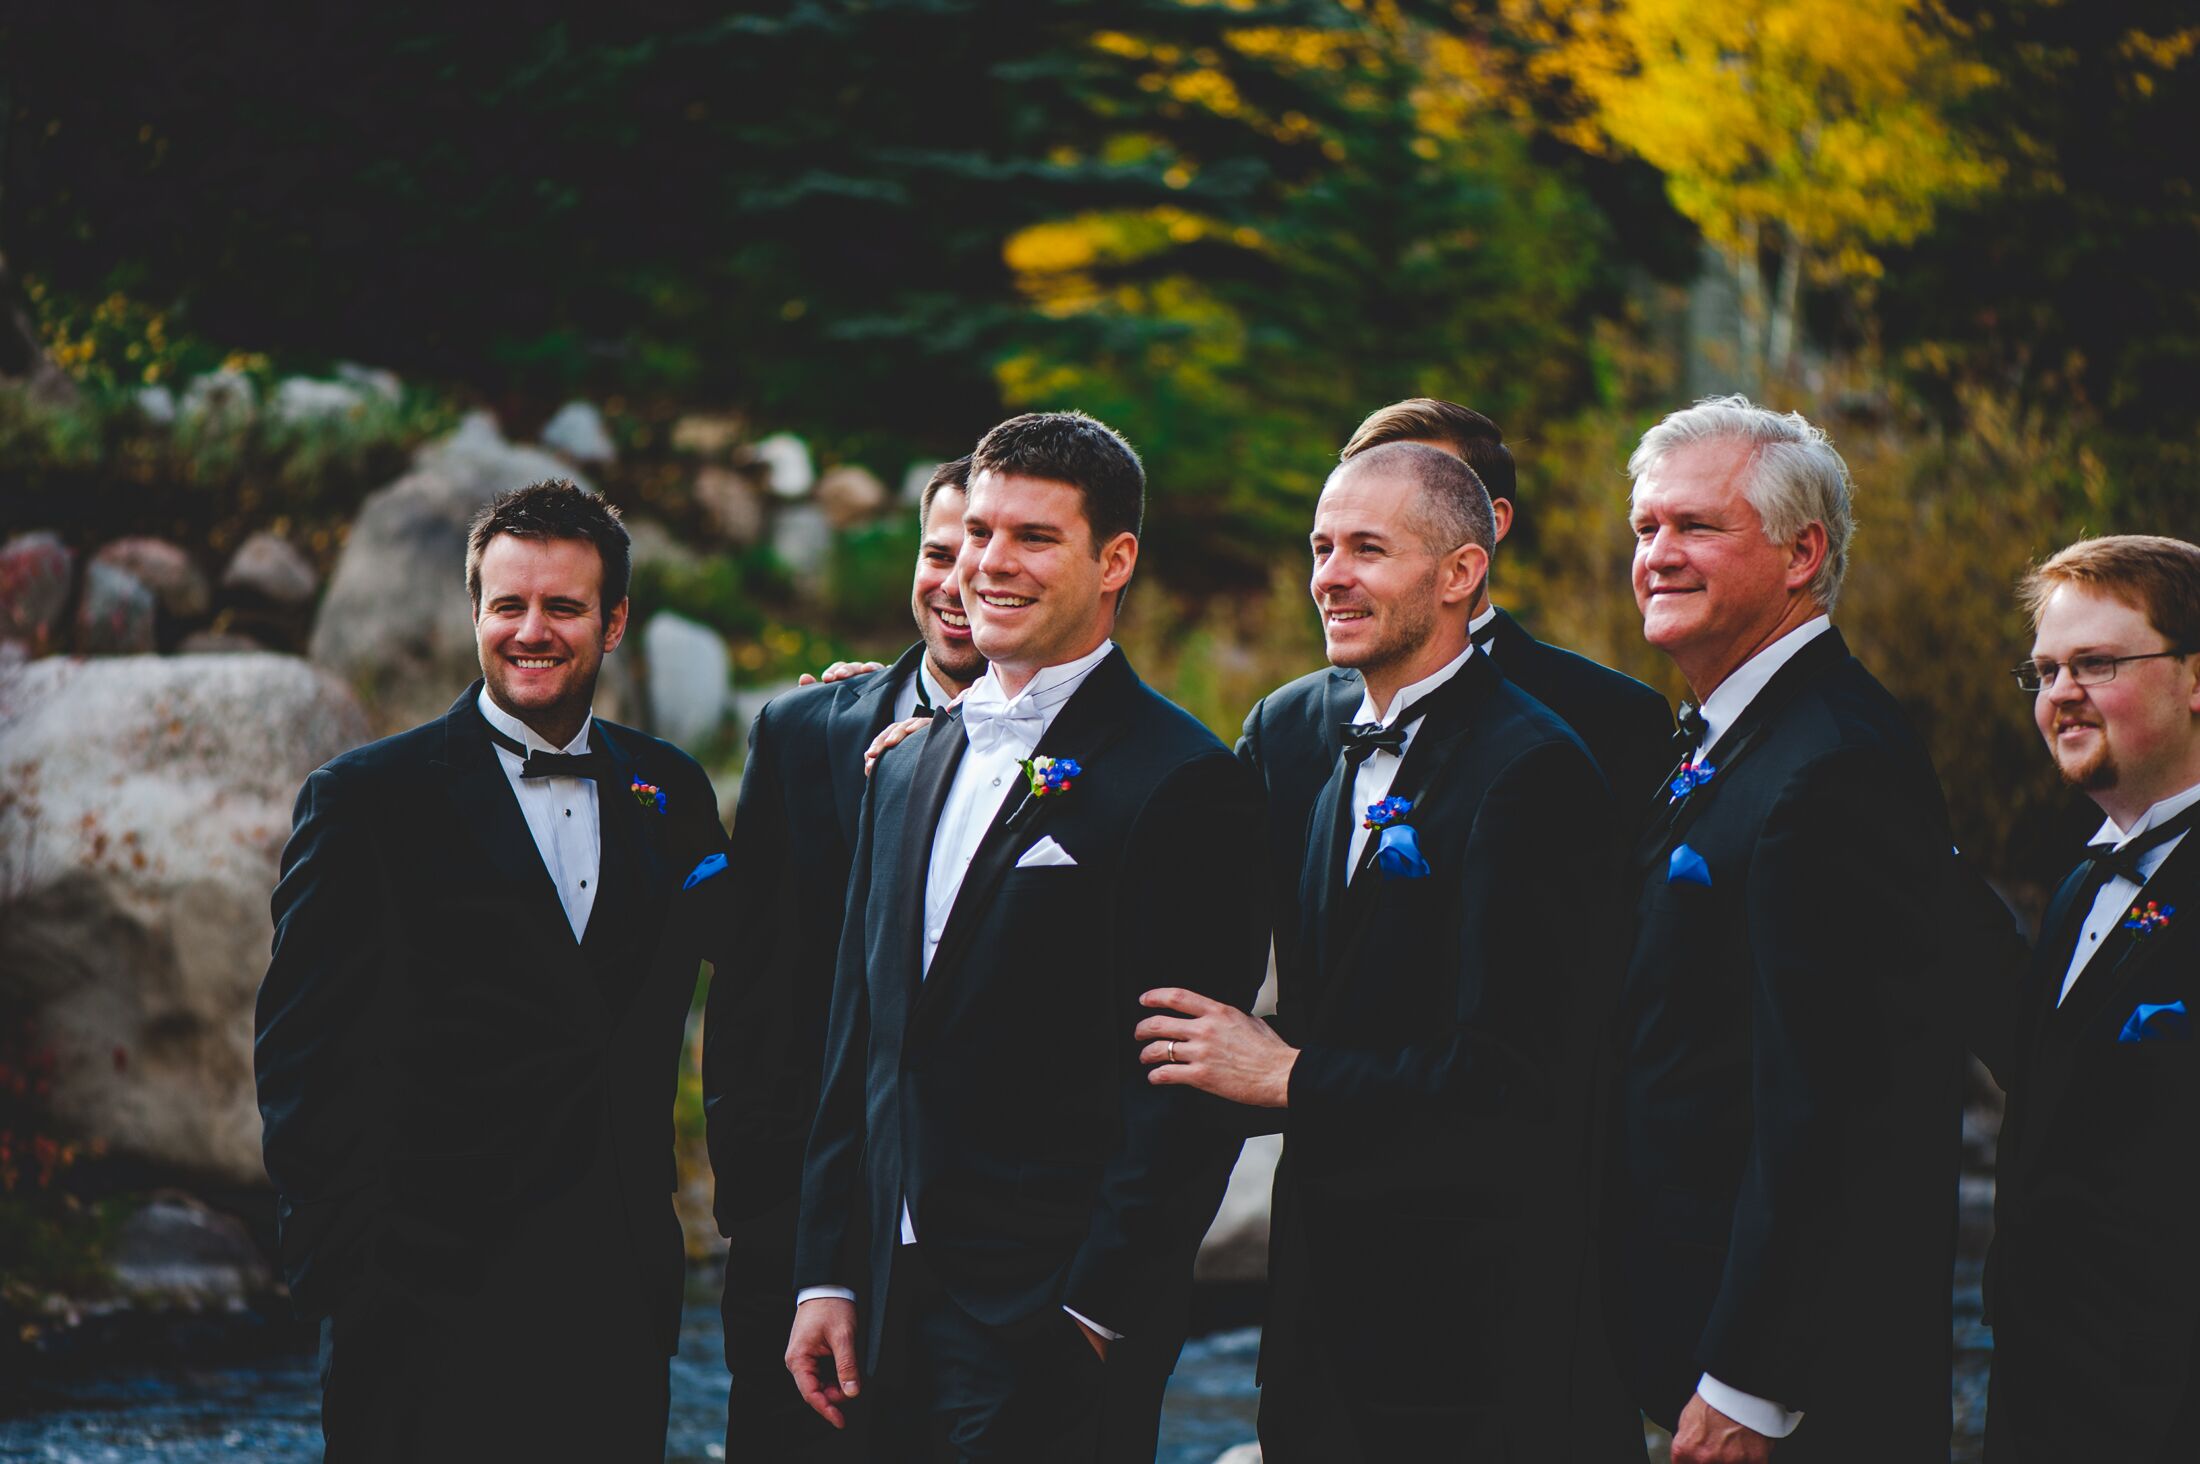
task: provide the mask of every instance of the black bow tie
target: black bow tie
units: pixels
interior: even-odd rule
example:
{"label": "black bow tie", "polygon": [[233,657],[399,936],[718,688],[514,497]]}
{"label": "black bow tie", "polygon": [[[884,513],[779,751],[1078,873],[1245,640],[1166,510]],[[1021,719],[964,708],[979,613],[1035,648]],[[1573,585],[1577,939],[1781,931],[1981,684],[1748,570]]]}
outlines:
{"label": "black bow tie", "polygon": [[494,743],[524,759],[520,775],[522,779],[553,777],[574,777],[599,780],[612,774],[612,765],[608,756],[596,748],[579,755],[554,753],[528,749],[525,745],[490,725],[488,734]]}
{"label": "black bow tie", "polygon": [[1708,733],[1708,724],[1698,703],[1684,700],[1676,712],[1677,729],[1673,735],[1673,744],[1676,756],[1684,760],[1689,758],[1704,741]]}
{"label": "black bow tie", "polygon": [[1425,704],[1410,710],[1395,723],[1387,727],[1379,722],[1341,724],[1343,756],[1348,773],[1380,749],[1402,757],[1409,729],[1426,711]]}
{"label": "black bow tie", "polygon": [[2200,817],[2200,805],[2195,805],[2126,842],[2120,847],[2106,841],[2086,846],[2092,866],[2088,876],[2097,890],[2112,876],[2121,876],[2136,885],[2145,885],[2146,879],[2139,866],[2140,858],[2153,849],[2189,830]]}

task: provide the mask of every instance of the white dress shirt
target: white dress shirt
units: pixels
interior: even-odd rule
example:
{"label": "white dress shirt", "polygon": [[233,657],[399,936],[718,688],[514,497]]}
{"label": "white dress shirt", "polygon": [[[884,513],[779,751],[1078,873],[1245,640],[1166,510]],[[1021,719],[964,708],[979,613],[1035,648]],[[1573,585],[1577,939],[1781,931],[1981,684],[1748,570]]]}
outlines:
{"label": "white dress shirt", "polygon": [[[597,783],[587,778],[560,776],[521,779],[524,758],[500,744],[493,744],[534,840],[534,844],[553,883],[576,941],[583,939],[596,895],[600,868],[600,833]],[[481,714],[492,727],[531,750],[580,756],[588,750],[592,717],[564,748],[554,747],[524,723],[495,704],[484,687],[477,700]]]}
{"label": "white dress shirt", "polygon": [[896,693],[892,720],[897,722],[909,719],[918,708],[920,681],[926,703],[937,711],[943,709],[952,697],[942,686],[930,669],[928,658],[920,656],[917,675],[910,677]]}
{"label": "white dress shirt", "polygon": [[[1348,885],[1356,872],[1372,831],[1365,826],[1365,809],[1388,796],[1404,757],[1422,724],[1418,719],[1405,729],[1405,743],[1394,753],[1387,749],[1377,749],[1361,762],[1355,773],[1349,815],[1353,826],[1347,854],[1346,879]],[[1453,678],[1476,652],[1471,642],[1465,650],[1432,675],[1404,688],[1394,695],[1386,713],[1377,716],[1371,693],[1363,692],[1363,699],[1352,720],[1356,723],[1378,722],[1385,728],[1395,725],[1405,712]]]}
{"label": "white dress shirt", "polygon": [[[1013,697],[1008,694],[991,666],[966,692],[961,704],[966,720],[980,707],[984,726],[973,733],[949,789],[932,842],[925,892],[920,972],[927,976],[967,870],[1009,791],[1026,782],[1020,763],[1031,757],[1054,718],[1115,646],[1111,639],[1078,660],[1041,669]],[[854,1301],[854,1291],[837,1285],[801,1288],[797,1303],[828,1296]],[[900,1243],[908,1245],[918,1240],[906,1195],[901,1208]],[[1069,1314],[1113,1341],[1121,1336],[1066,1306]]]}
{"label": "white dress shirt", "polygon": [[[1706,759],[1750,704],[1781,668],[1814,639],[1831,629],[1830,618],[1822,614],[1803,623],[1754,655],[1724,679],[1700,705],[1707,731],[1698,758]],[[1804,1414],[1732,1387],[1705,1373],[1700,1378],[1696,1392],[1713,1408],[1751,1430],[1771,1438],[1784,1438],[1795,1430]]]}
{"label": "white dress shirt", "polygon": [[[2066,998],[2104,938],[2124,919],[2143,888],[2120,874],[2111,877],[2096,895],[2078,938],[2058,996],[2058,1005]],[[2118,827],[2112,818],[2105,821],[2091,843],[2113,841],[2117,849],[2200,801],[2200,784],[2153,804],[2128,831]],[[2188,835],[2182,833],[2140,854],[2136,862],[2141,874],[2149,878]]]}

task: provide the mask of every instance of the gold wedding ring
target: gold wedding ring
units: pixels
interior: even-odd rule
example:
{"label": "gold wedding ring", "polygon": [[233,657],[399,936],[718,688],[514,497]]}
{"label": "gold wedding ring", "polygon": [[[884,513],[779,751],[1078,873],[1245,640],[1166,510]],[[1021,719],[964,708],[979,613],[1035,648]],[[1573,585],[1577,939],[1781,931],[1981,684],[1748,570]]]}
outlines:
{"label": "gold wedding ring", "polygon": [[1178,1060],[1175,1054],[1176,1041],[1169,1039],[1166,1061],[1171,1064],[1175,1064]]}

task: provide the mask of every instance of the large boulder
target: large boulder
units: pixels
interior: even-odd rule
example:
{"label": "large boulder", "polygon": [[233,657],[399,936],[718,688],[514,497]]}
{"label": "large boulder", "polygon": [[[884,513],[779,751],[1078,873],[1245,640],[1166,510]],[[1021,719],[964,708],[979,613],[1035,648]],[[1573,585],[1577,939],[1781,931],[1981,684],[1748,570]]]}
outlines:
{"label": "large boulder", "polygon": [[811,452],[803,439],[791,433],[782,432],[768,436],[753,445],[752,457],[763,469],[772,492],[784,498],[797,499],[807,496],[817,479]]}
{"label": "large boulder", "polygon": [[575,462],[591,465],[607,465],[616,461],[616,449],[603,418],[597,408],[585,401],[571,401],[562,406],[543,428],[541,438],[543,445]]}
{"label": "large boulder", "polygon": [[131,536],[109,542],[94,555],[94,562],[113,564],[132,575],[155,595],[162,613],[173,621],[190,621],[206,614],[211,604],[211,589],[204,573],[183,548],[165,540],[148,536]]}
{"label": "large boulder", "polygon": [[249,1184],[262,1176],[250,1046],[254,997],[269,956],[269,902],[297,788],[312,769],[369,735],[359,704],[339,681],[290,656],[253,654],[30,661],[0,680],[0,1005],[27,1013],[58,1055],[53,1112],[67,1128],[155,1166]]}
{"label": "large boulder", "polygon": [[704,748],[723,725],[729,704],[730,657],[724,639],[713,629],[669,611],[661,611],[651,617],[643,633],[642,648],[646,660],[651,730],[691,752]]}
{"label": "large boulder", "polygon": [[80,655],[132,655],[149,654],[155,650],[156,599],[153,591],[126,569],[97,559],[87,565],[76,621],[76,644]]}
{"label": "large boulder", "polygon": [[815,487],[816,500],[836,529],[851,527],[882,512],[888,503],[888,493],[884,484],[869,470],[857,465],[842,465],[827,472]]}
{"label": "large boulder", "polygon": [[566,462],[538,449],[508,443],[488,413],[473,413],[451,436],[420,450],[412,472],[367,497],[330,577],[310,638],[310,659],[347,679],[360,694],[377,731],[396,731],[442,713],[479,670],[464,576],[467,531],[478,509],[498,493],[546,479],[565,478],[590,487]]}
{"label": "large boulder", "polygon": [[234,554],[223,575],[223,586],[275,605],[295,607],[310,603],[319,586],[318,574],[304,554],[279,535],[263,530],[248,536]]}
{"label": "large boulder", "polygon": [[713,464],[703,467],[697,475],[692,491],[693,497],[720,538],[735,546],[748,547],[759,541],[764,531],[765,515],[763,496],[746,476],[734,470]]}
{"label": "large boulder", "polygon": [[34,657],[59,649],[76,558],[55,533],[43,531],[15,535],[0,546],[0,642],[17,641]]}
{"label": "large boulder", "polygon": [[1198,1253],[1194,1271],[1195,1281],[1224,1283],[1265,1282],[1267,1275],[1272,1185],[1282,1146],[1282,1135],[1272,1134],[1250,1137],[1241,1152],[1222,1203]]}

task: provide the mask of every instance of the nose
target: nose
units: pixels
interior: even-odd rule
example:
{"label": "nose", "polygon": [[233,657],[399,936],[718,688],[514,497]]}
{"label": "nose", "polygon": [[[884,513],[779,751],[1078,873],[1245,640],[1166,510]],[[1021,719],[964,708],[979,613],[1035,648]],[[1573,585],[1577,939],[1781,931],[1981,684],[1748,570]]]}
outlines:
{"label": "nose", "polygon": [[515,639],[522,644],[538,644],[548,639],[548,619],[541,607],[529,606],[525,612],[515,634]]}
{"label": "nose", "polygon": [[1003,578],[1015,573],[1016,561],[1008,536],[995,533],[977,547],[977,569],[989,578]]}
{"label": "nose", "polygon": [[1653,570],[1676,569],[1686,561],[1680,553],[1677,536],[1660,524],[1647,541],[1638,539],[1638,553],[1647,567]]}
{"label": "nose", "polygon": [[2087,691],[2076,681],[2073,669],[2066,663],[2058,664],[2055,676],[2050,681],[2043,683],[2039,695],[2050,702],[2060,705],[2066,705],[2084,699]]}
{"label": "nose", "polygon": [[1339,552],[1333,552],[1325,557],[1317,557],[1310,580],[1310,590],[1318,602],[1332,591],[1347,588],[1351,583],[1347,556]]}

